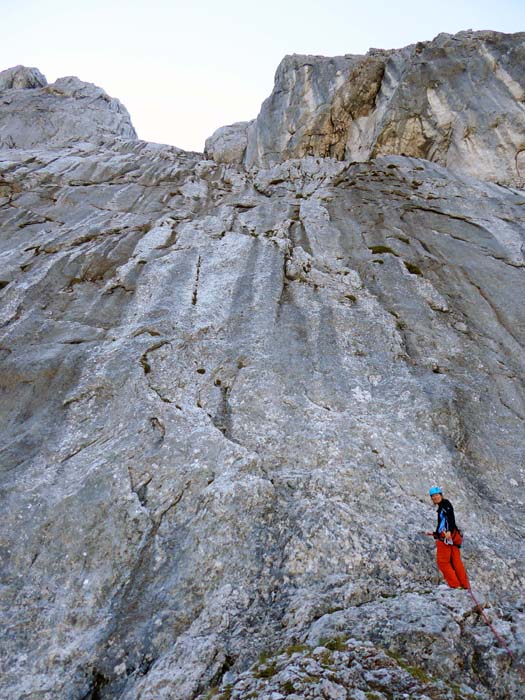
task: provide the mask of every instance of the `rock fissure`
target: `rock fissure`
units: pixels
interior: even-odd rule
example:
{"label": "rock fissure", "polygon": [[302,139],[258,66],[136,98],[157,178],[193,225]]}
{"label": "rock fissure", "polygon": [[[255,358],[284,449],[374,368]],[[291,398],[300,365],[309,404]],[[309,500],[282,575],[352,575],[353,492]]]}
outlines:
{"label": "rock fissure", "polygon": [[140,358],[140,363],[143,369],[145,375],[150,374],[152,369],[149,360],[148,355],[153,352],[168,344],[171,342],[167,340],[163,340],[154,344],[146,349],[143,353]]}
{"label": "rock fissure", "polygon": [[195,273],[195,278],[192,296],[192,305],[197,305],[198,297],[198,289],[200,273],[201,265],[201,256],[199,256],[197,260],[196,268]]}

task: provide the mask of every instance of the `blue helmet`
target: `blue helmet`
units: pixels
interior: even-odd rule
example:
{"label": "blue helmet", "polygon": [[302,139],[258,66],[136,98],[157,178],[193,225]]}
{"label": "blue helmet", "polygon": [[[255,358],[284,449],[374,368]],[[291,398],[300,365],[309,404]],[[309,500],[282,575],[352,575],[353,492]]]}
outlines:
{"label": "blue helmet", "polygon": [[442,494],[442,490],[440,487],[434,486],[429,489],[429,496],[431,496],[437,494]]}

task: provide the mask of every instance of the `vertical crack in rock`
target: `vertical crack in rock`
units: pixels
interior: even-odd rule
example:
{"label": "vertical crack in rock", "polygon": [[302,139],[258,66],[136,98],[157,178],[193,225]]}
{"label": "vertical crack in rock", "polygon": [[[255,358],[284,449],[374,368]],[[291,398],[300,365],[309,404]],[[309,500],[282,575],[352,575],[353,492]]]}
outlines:
{"label": "vertical crack in rock", "polygon": [[[164,346],[171,342],[168,340],[163,340],[151,346],[144,352],[140,358],[140,363],[143,369],[149,389],[156,394],[156,395],[163,403],[172,404],[172,400],[165,396],[154,383],[151,377],[147,376],[153,371],[149,359],[149,355]],[[154,417],[151,420],[151,425],[159,432],[161,440],[164,438],[165,432],[165,427],[158,418]],[[158,333],[154,333],[153,335],[158,335]]]}
{"label": "vertical crack in rock", "polygon": [[476,289],[479,295],[483,300],[491,311],[497,322],[506,333],[513,340],[516,345],[516,348],[521,348],[520,340],[510,328],[508,322],[503,317],[502,313],[494,304],[487,293],[482,288],[479,284],[472,280],[472,277],[465,271],[465,276],[473,287]]}
{"label": "vertical crack in rock", "polygon": [[200,273],[201,263],[201,257],[199,254],[196,266],[194,286],[192,296],[192,305],[197,305],[198,295],[198,289]]}
{"label": "vertical crack in rock", "polygon": [[283,308],[289,300],[289,282],[287,274],[287,268],[290,258],[293,253],[293,246],[290,246],[289,250],[283,253],[282,281],[281,288],[276,307],[277,311],[276,316],[278,321],[279,320],[283,311]]}
{"label": "vertical crack in rock", "polygon": [[104,688],[108,685],[109,679],[102,673],[95,668],[94,668],[92,672],[92,680],[89,689],[87,693],[81,697],[81,700],[102,700]]}
{"label": "vertical crack in rock", "polygon": [[221,384],[220,389],[221,397],[219,406],[215,416],[212,417],[213,424],[220,430],[227,439],[233,442],[237,442],[232,437],[232,431],[231,408],[229,402],[229,396],[231,391],[230,387]]}

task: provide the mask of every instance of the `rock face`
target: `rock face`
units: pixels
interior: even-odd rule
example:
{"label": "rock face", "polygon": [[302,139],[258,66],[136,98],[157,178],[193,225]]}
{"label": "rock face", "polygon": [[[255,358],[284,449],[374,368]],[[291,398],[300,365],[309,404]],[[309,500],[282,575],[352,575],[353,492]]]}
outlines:
{"label": "rock face", "polygon": [[241,122],[234,124],[219,128],[213,135],[206,140],[205,147],[205,155],[218,163],[234,164],[242,163],[248,142],[248,129],[254,122]]}
{"label": "rock face", "polygon": [[40,87],[44,87],[48,84],[45,77],[37,68],[28,68],[20,65],[0,72],[0,92],[9,89],[28,89]]}
{"label": "rock face", "polygon": [[83,141],[101,144],[109,138],[117,136],[128,139],[136,139],[136,134],[126,108],[117,100],[108,96],[102,89],[73,77],[62,78],[50,85],[38,70],[18,66],[0,73],[0,149],[34,148],[44,144],[48,147],[65,146]]}
{"label": "rock face", "polygon": [[274,92],[264,103],[257,119],[246,130],[247,146],[241,160],[248,166],[268,167],[288,158],[299,158],[310,155],[362,162],[381,155],[401,154],[426,159],[462,173],[492,181],[522,187],[525,181],[525,33],[508,35],[491,32],[463,32],[455,36],[442,34],[432,41],[393,51],[370,50],[366,56],[347,56],[332,58],[313,56],[286,56],[276,72]]}
{"label": "rock face", "polygon": [[[37,125],[22,147],[4,147],[0,154],[0,361],[2,440],[0,455],[2,518],[0,522],[2,649],[1,697],[47,700],[193,700],[197,698],[419,698],[501,700],[524,697],[519,674],[480,616],[467,591],[439,590],[432,542],[420,533],[434,528],[435,515],[426,495],[430,484],[442,484],[466,536],[463,554],[477,598],[517,659],[525,652],[523,514],[525,421],[524,192],[470,177],[425,159],[391,154],[357,162],[309,156],[252,169],[136,140],[102,99],[96,98],[92,123],[80,140],[51,134]],[[64,99],[37,88],[2,92],[44,116],[50,103],[81,113],[83,89]],[[351,64],[377,75],[358,58],[325,60],[326,96]],[[1,122],[18,134],[12,103],[0,103]],[[516,47],[523,35],[498,39]],[[470,35],[456,38],[459,48],[474,41]]]}

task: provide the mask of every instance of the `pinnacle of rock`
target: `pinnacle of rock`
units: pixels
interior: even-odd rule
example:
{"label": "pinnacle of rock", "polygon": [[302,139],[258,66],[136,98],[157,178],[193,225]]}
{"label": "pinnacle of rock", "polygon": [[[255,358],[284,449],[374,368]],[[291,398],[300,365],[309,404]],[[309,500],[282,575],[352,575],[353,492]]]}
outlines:
{"label": "pinnacle of rock", "polygon": [[49,85],[38,70],[18,67],[0,73],[0,501],[0,642],[5,663],[0,678],[0,697],[85,700],[338,699],[509,700],[524,696],[519,674],[466,592],[441,587],[432,539],[421,534],[436,527],[427,488],[438,483],[453,503],[464,538],[462,557],[483,610],[518,661],[525,651],[523,516],[525,420],[525,194],[522,188],[524,34],[466,32],[400,49],[332,58],[287,56],[277,70],[276,87],[255,120],[223,127],[207,140],[205,155],[137,140],[126,108],[99,88],[69,76]]}

